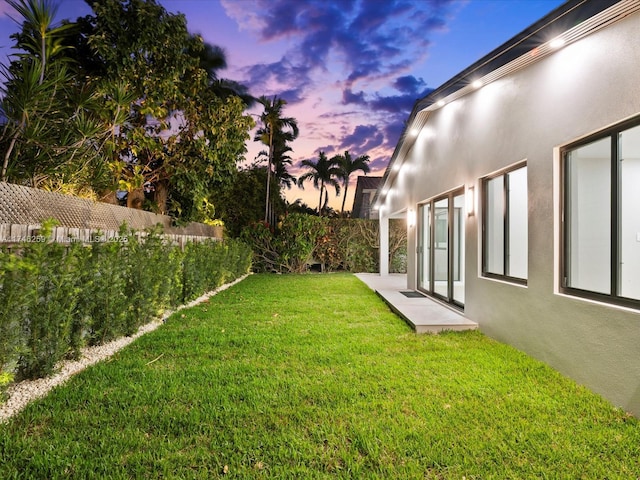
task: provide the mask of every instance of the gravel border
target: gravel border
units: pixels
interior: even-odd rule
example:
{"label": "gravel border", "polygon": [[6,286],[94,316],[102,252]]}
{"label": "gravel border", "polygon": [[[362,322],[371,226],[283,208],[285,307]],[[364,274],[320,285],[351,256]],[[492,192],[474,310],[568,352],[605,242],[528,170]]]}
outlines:
{"label": "gravel border", "polygon": [[168,311],[160,318],[140,327],[134,335],[127,337],[122,337],[106,344],[83,348],[80,359],[60,362],[56,367],[58,371],[53,376],[32,380],[27,380],[10,385],[6,390],[7,401],[0,405],[0,423],[3,423],[26,407],[33,400],[46,396],[53,388],[66,382],[71,376],[100,361],[108,358],[143,335],[154,330],[164,323],[167,318],[174,313],[185,308],[190,308],[202,302],[245,279],[248,274],[209,292],[187,304],[183,305],[172,311]]}

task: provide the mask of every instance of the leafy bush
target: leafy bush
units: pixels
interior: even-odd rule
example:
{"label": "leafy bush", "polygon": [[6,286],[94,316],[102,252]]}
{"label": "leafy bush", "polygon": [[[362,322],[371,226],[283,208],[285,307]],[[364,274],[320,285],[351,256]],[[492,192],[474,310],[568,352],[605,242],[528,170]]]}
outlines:
{"label": "leafy bush", "polygon": [[79,328],[87,330],[87,340],[90,345],[96,345],[105,343],[121,336],[125,329],[130,302],[126,292],[128,279],[130,271],[125,261],[125,252],[121,245],[115,242],[95,242],[91,247],[87,256],[83,277],[86,291],[95,291],[96,295],[83,295],[81,307],[78,312]]}
{"label": "leafy bush", "polygon": [[[136,234],[123,230],[116,241],[97,241],[87,247],[77,243],[66,245],[55,243],[24,243],[12,250],[0,249],[0,375],[15,373],[17,379],[35,378],[50,375],[58,361],[66,357],[77,357],[82,346],[101,344],[136,331],[139,326],[149,322],[165,308],[179,305],[247,272],[250,268],[251,250],[244,244],[233,239],[222,242],[209,241],[188,244],[184,250],[164,242],[158,230],[148,231],[142,240]],[[42,236],[47,237],[46,229]]]}
{"label": "leafy bush", "polygon": [[[253,247],[254,255],[253,268],[259,272],[298,273],[308,270],[312,264],[319,264],[322,271],[332,271],[345,270],[355,272],[377,272],[379,268],[379,231],[378,220],[327,218],[295,213],[285,216],[275,228],[263,222],[255,223],[243,230],[241,238]],[[390,238],[389,243],[391,271],[405,273],[406,269],[406,227],[403,222],[392,221],[390,225]]]}
{"label": "leafy bush", "polygon": [[256,223],[243,229],[241,238],[252,247],[254,254],[253,265],[257,272],[300,273],[306,271],[313,258],[318,241],[326,232],[327,219],[304,214],[293,213],[283,217],[275,229],[271,226],[263,222]]}
{"label": "leafy bush", "polygon": [[[29,248],[24,248],[22,254],[28,274],[22,286],[26,292],[25,300],[28,308],[20,311],[24,314],[17,318],[24,339],[18,361],[17,378],[35,378],[46,375],[51,372],[57,361],[67,355],[71,349],[73,325],[80,289],[80,277],[76,274],[84,269],[82,260],[83,256],[77,254],[79,246],[71,246],[68,256],[64,246],[57,243],[48,244],[42,243],[32,243]],[[43,227],[42,235],[46,237],[50,232],[50,225]]]}
{"label": "leafy bush", "polygon": [[316,250],[316,256],[321,263],[325,271],[347,270],[357,272],[373,272],[378,270],[379,233],[378,222],[373,220],[351,219],[342,219],[336,218],[329,221],[327,233],[320,241]]}

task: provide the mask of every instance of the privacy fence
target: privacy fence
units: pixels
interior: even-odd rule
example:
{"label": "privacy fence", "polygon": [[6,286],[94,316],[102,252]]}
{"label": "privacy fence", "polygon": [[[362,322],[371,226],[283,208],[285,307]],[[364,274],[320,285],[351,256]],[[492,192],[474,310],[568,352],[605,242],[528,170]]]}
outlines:
{"label": "privacy fence", "polygon": [[161,225],[164,237],[183,247],[187,242],[207,238],[222,238],[221,229],[200,223],[192,223],[183,227],[173,226],[171,217],[119,206],[31,188],[0,181],[0,244],[44,241],[39,231],[43,221],[55,218],[57,225],[50,234],[53,240],[64,243],[70,242],[93,243],[97,241],[117,241],[124,223],[128,229],[139,232]]}

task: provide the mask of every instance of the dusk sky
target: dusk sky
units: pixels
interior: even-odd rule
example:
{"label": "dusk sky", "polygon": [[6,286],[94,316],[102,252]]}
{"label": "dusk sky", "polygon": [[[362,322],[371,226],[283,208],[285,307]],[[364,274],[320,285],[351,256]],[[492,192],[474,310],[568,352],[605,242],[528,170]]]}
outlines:
{"label": "dusk sky", "polygon": [[[559,0],[159,0],[168,11],[185,13],[190,32],[201,34],[206,41],[225,48],[229,68],[219,74],[247,85],[252,95],[277,95],[289,101],[284,113],[299,120],[300,136],[292,145],[296,168],[290,173],[298,175],[297,164],[303,159],[316,159],[320,149],[329,156],[349,150],[352,156],[367,154],[371,157],[372,175],[382,175],[415,101],[426,94],[563,3]],[[12,15],[5,0],[0,0],[0,61],[6,65],[12,43],[8,36],[19,28],[7,15]],[[57,18],[73,19],[91,13],[83,0],[61,0]],[[300,198],[312,207],[317,207],[317,193],[309,182],[304,191],[295,188],[287,192],[289,202]],[[263,147],[250,140],[246,159],[250,162]],[[339,209],[341,201],[332,194],[329,205]],[[351,210],[353,191],[352,187],[345,208]],[[255,108],[250,112],[258,114],[261,109]]]}

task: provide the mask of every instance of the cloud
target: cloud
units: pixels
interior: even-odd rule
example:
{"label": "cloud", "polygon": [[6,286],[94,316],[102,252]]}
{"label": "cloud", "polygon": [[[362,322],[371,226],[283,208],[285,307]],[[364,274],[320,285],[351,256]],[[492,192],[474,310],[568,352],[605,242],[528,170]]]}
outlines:
{"label": "cloud", "polygon": [[348,88],[343,90],[342,103],[346,105],[355,105],[362,109],[367,110],[371,114],[381,117],[381,124],[386,147],[392,149],[398,141],[403,130],[405,121],[413,108],[415,101],[427,95],[433,89],[425,88],[426,84],[422,78],[417,78],[410,75],[397,77],[392,86],[401,93],[397,95],[386,95],[376,92],[368,96],[362,91],[355,93]]}
{"label": "cloud", "polygon": [[[341,0],[329,2],[325,0],[255,0],[251,3],[222,0],[223,5],[227,14],[238,22],[241,29],[250,30],[264,43],[285,38],[293,45],[277,63],[269,66],[289,75],[288,83],[296,86],[296,93],[302,98],[304,92],[313,85],[313,77],[328,71],[330,61],[332,71],[339,68],[349,88],[357,81],[374,76],[393,76],[424,55],[424,51],[430,44],[429,36],[431,32],[444,28],[446,16],[455,0]],[[252,67],[247,70],[248,82],[252,87],[256,84],[264,86],[265,82],[258,69]]]}
{"label": "cloud", "polygon": [[426,86],[426,84],[422,78],[417,78],[411,75],[405,75],[397,78],[393,85],[395,89],[401,92],[414,94],[420,89],[424,89]]}
{"label": "cloud", "polygon": [[241,30],[248,31],[266,45],[272,44],[276,48],[287,45],[278,61],[248,66],[244,70],[244,83],[256,94],[279,95],[293,105],[321,96],[319,104],[325,106],[314,119],[318,126],[301,133],[324,147],[312,147],[315,157],[321,149],[330,156],[348,149],[352,155],[370,154],[375,157],[376,165],[388,162],[415,102],[430,91],[422,78],[411,75],[412,69],[424,60],[430,47],[432,34],[445,28],[458,0],[255,0],[251,1],[221,0],[227,14],[237,22]]}
{"label": "cloud", "polygon": [[377,125],[370,124],[368,125],[360,125],[356,126],[352,133],[343,137],[339,146],[339,150],[342,151],[349,150],[353,157],[354,156],[364,154],[373,149],[383,144],[384,140],[384,134]]}

